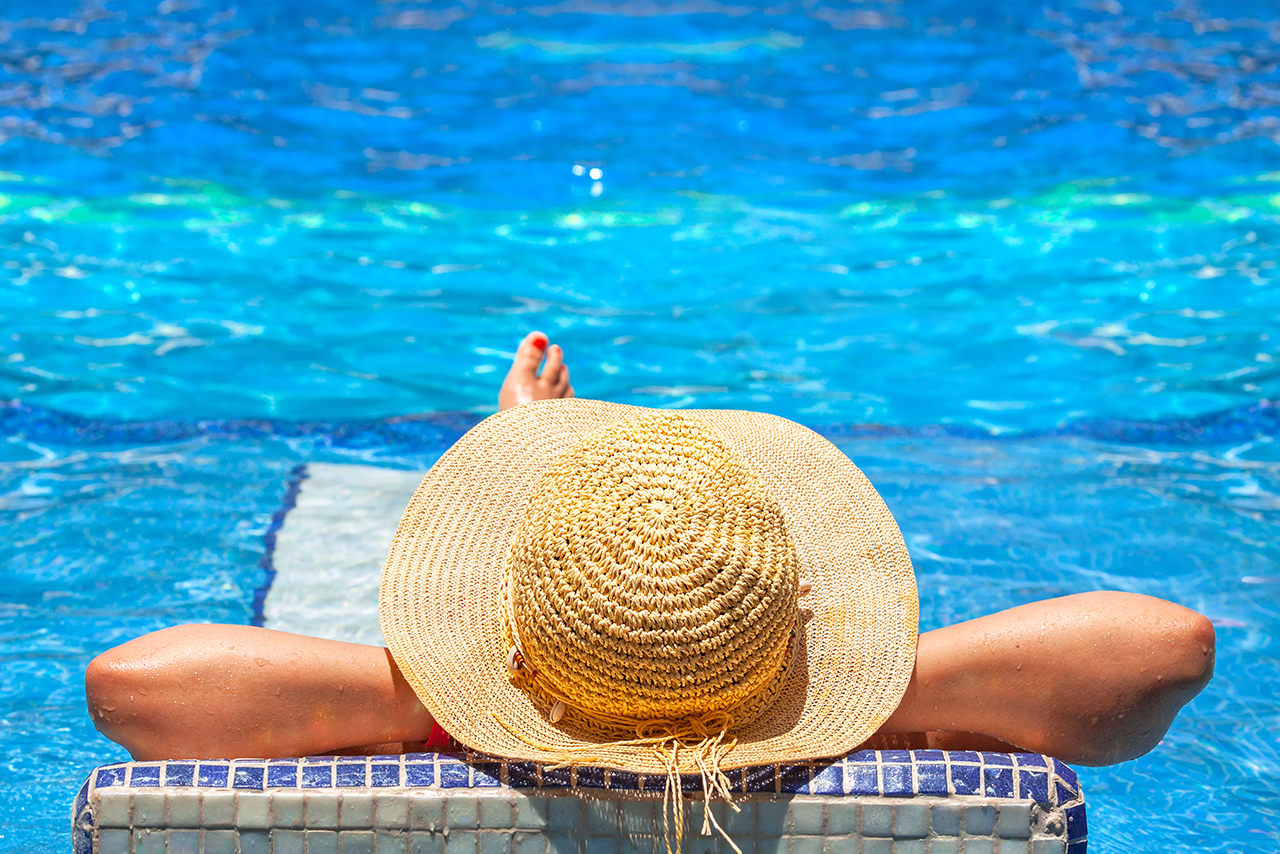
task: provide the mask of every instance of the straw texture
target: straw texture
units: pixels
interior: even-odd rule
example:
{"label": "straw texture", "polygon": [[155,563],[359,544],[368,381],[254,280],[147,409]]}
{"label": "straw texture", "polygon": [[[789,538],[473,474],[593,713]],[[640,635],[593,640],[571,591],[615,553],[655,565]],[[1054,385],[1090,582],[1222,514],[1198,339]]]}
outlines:
{"label": "straw texture", "polygon": [[[714,410],[673,413],[587,400],[531,403],[493,416],[470,431],[427,474],[401,520],[384,572],[380,601],[383,634],[398,664],[423,702],[445,729],[473,749],[517,759],[543,760],[562,755],[641,773],[666,774],[669,769],[648,747],[614,743],[631,735],[616,721],[727,712],[737,744],[720,764],[725,768],[834,755],[851,749],[872,734],[898,705],[912,671],[917,627],[916,591],[909,558],[892,516],[862,473],[830,443],[800,425],[765,414]],[[512,643],[520,648],[542,691],[510,677],[505,663]],[[555,725],[548,718],[548,702],[564,698],[571,711]],[[798,579],[811,580],[813,592],[796,602]]]}

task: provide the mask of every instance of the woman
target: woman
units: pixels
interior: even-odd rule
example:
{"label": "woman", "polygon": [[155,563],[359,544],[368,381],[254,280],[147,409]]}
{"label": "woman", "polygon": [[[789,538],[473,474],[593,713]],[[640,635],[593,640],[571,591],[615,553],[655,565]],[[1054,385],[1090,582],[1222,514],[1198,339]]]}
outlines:
{"label": "woman", "polygon": [[[907,614],[913,643],[901,663],[903,676],[889,703],[860,738],[867,746],[1032,751],[1087,765],[1109,764],[1141,756],[1158,744],[1179,710],[1205,687],[1213,672],[1215,636],[1208,619],[1183,607],[1151,597],[1117,592],[1092,592],[1022,606],[915,636],[915,614]],[[96,727],[139,759],[297,756],[339,752],[394,753],[438,742],[443,733],[427,705],[442,713],[427,683],[441,675],[408,661],[403,651],[319,639],[245,626],[197,625],[165,629],[124,644],[95,658],[85,674],[88,705]],[[561,348],[536,331],[522,341],[498,396],[502,412],[530,402],[574,397]],[[564,694],[556,687],[533,703],[554,724],[565,711],[546,705]],[[521,649],[513,642],[508,663],[517,682]],[[461,739],[482,751],[491,745]]]}

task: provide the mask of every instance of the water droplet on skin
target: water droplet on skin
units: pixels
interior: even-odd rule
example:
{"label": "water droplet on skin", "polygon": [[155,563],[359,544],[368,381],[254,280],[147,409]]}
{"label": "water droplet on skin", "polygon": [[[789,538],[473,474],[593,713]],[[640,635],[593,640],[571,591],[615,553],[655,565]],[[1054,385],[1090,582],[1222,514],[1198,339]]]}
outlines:
{"label": "water droplet on skin", "polygon": [[254,660],[256,664],[260,667],[266,666],[269,662],[269,660],[262,657],[256,657]]}

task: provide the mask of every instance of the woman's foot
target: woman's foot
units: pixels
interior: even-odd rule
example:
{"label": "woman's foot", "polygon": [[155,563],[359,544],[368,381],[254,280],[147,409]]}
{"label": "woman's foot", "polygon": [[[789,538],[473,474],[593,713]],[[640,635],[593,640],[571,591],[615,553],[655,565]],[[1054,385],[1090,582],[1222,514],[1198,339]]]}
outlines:
{"label": "woman's foot", "polygon": [[[562,347],[548,344],[548,338],[544,333],[536,331],[528,334],[518,347],[515,358],[499,392],[498,403],[499,411],[536,400],[574,397],[574,392],[569,380],[569,368],[564,364]],[[540,373],[538,369],[545,356],[545,362]]]}

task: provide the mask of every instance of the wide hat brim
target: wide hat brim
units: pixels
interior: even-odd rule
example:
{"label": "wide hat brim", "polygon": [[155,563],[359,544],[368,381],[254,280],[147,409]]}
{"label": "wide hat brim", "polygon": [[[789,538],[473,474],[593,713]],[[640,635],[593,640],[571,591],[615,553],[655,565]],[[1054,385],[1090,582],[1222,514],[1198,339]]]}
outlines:
{"label": "wide hat brim", "polygon": [[[664,763],[648,747],[599,742],[565,721],[555,725],[509,677],[502,605],[504,562],[532,491],[558,455],[578,445],[586,435],[654,410],[593,400],[570,399],[530,403],[492,415],[464,435],[427,473],[401,519],[383,572],[379,605],[382,633],[399,668],[436,721],[457,740],[476,751],[517,760],[557,761],[566,756],[583,756],[582,762],[641,773],[666,774]],[[724,769],[834,756],[848,752],[871,736],[899,706],[913,670],[918,628],[918,599],[910,558],[894,518],[869,481],[847,456],[811,430],[775,415],[734,410],[681,410],[682,415],[702,420],[755,474],[780,505],[797,551],[801,577],[812,581],[812,591],[801,600],[801,643],[778,698],[757,718],[730,731],[738,743],[722,764]]]}

